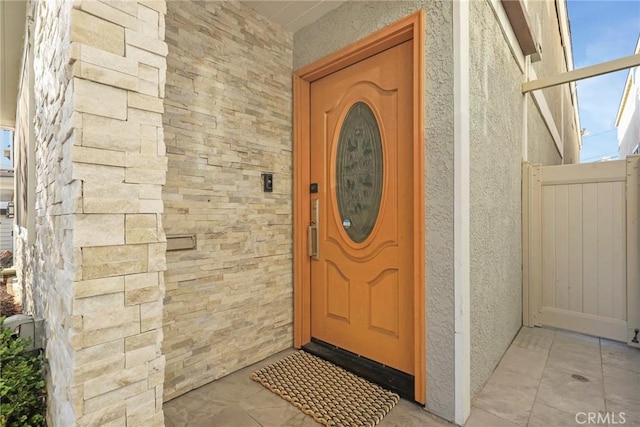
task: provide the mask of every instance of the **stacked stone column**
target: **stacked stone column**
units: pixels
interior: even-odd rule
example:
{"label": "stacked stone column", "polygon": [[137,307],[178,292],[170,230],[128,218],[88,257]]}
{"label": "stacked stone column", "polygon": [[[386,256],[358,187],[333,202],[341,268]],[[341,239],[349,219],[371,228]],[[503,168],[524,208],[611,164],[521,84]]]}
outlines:
{"label": "stacked stone column", "polygon": [[[27,305],[31,312],[46,319],[47,339],[49,424],[64,426],[164,426],[162,403],[165,360],[161,350],[166,240],[162,224],[162,193],[167,167],[162,120],[167,47],[164,41],[166,1],[80,0],[72,2],[33,1],[30,8],[33,19],[33,39],[28,49],[33,52],[35,137],[35,196],[36,229],[19,229],[19,271],[25,286],[31,290]],[[19,117],[29,116],[29,107],[17,110]],[[23,86],[20,99],[29,99],[29,89]],[[34,245],[27,237],[35,232]]]}

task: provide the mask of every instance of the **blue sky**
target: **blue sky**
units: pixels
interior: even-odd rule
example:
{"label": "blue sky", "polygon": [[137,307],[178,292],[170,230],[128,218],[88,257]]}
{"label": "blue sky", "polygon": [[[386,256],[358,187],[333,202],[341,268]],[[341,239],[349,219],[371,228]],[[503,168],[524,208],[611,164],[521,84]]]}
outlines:
{"label": "blue sky", "polygon": [[[567,0],[571,31],[574,62],[574,68],[579,68],[633,54],[640,31],[640,0]],[[628,71],[624,70],[618,72],[583,80],[577,82],[578,102],[580,109],[581,127],[587,129],[589,134],[583,138],[583,145],[581,153],[581,162],[589,162],[598,161],[604,157],[616,157],[618,148],[617,134],[615,126],[615,120]]]}

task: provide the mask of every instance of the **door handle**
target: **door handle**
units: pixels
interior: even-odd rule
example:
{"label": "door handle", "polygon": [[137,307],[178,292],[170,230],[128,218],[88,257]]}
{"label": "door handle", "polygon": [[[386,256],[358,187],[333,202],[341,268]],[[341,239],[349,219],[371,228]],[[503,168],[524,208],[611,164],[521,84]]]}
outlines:
{"label": "door handle", "polygon": [[313,199],[311,207],[311,222],[308,228],[308,253],[311,258],[316,260],[320,260],[320,249],[319,220],[320,216],[319,209],[319,199]]}

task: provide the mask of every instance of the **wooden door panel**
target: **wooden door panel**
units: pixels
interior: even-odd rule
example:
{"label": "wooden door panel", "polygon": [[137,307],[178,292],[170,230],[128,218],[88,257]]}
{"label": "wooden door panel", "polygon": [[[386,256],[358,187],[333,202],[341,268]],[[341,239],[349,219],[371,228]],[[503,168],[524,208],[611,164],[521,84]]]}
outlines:
{"label": "wooden door panel", "polygon": [[349,323],[351,319],[350,297],[351,291],[351,282],[347,276],[341,272],[339,267],[331,261],[326,261],[326,287],[327,295],[325,299],[327,303],[326,310],[326,316]]}
{"label": "wooden door panel", "polygon": [[[413,194],[412,157],[412,42],[408,41],[312,83],[310,101],[311,183],[318,183],[318,193],[312,194],[310,199],[319,201],[319,258],[311,261],[311,336],[410,374],[414,371],[413,293],[413,229],[412,212]],[[337,176],[338,169],[347,174]],[[348,118],[353,124],[344,125]]]}
{"label": "wooden door panel", "polygon": [[398,274],[398,270],[394,268],[390,268],[385,270],[373,280],[367,283],[369,300],[366,306],[368,317],[369,317],[368,328],[377,332],[389,334],[395,337],[399,337],[399,319],[400,315],[399,310],[400,306],[399,302],[400,296]]}

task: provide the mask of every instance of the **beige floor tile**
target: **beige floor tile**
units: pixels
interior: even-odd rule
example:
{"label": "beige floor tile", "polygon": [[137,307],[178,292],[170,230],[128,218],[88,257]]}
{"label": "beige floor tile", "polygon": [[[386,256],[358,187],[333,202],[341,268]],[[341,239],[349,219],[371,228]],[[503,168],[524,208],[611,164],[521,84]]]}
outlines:
{"label": "beige floor tile", "polygon": [[262,388],[256,393],[242,398],[237,401],[237,406],[238,406],[246,410],[255,409],[260,409],[281,408],[288,409],[291,407],[295,408],[292,404],[287,401],[258,383],[254,383]]}
{"label": "beige floor tile", "polygon": [[165,427],[176,427],[175,425],[170,418],[165,413]]}
{"label": "beige floor tile", "polygon": [[571,371],[589,378],[602,379],[602,362],[598,340],[594,338],[585,336],[577,337],[570,335],[563,331],[558,331],[553,344],[550,350],[546,365],[547,368],[560,369]]}
{"label": "beige floor tile", "polygon": [[522,327],[511,345],[516,346],[524,349],[537,351],[540,352],[548,352],[554,339],[555,334],[555,330],[552,330],[544,328],[538,328]]}
{"label": "beige floor tile", "polygon": [[453,427],[454,425],[441,418],[434,415],[428,412],[422,407],[414,403],[402,399],[398,403],[382,420],[378,425],[380,427]]}
{"label": "beige floor tile", "polygon": [[547,361],[547,353],[523,348],[518,346],[511,346],[507,351],[498,365],[497,370],[507,370],[514,373],[524,375],[539,380],[542,376],[545,365]]}
{"label": "beige floor tile", "polygon": [[550,369],[570,371],[573,374],[577,374],[583,376],[592,380],[596,380],[602,382],[602,364],[592,357],[580,354],[573,351],[561,351],[552,349],[552,350],[546,364],[545,369]]}
{"label": "beige floor tile", "polygon": [[393,415],[390,413],[382,419],[378,426],[381,427],[450,427],[454,425],[438,418],[429,418],[424,416],[418,417],[409,414]]}
{"label": "beige floor tile", "polygon": [[236,384],[245,385],[255,385],[258,384],[251,379],[251,374],[255,371],[260,369],[268,365],[276,362],[291,354],[296,352],[297,350],[292,348],[278,353],[264,360],[239,370],[221,379],[220,381],[228,381]]}
{"label": "beige floor tile", "polygon": [[583,382],[573,378],[574,370],[567,370],[550,367],[548,364],[544,372],[537,395],[536,401],[561,410],[571,413],[595,411],[605,411],[604,398],[604,390],[602,379],[598,377],[588,378],[589,382]]}
{"label": "beige floor tile", "polygon": [[610,427],[631,426],[640,426],[640,406],[636,403],[623,402],[607,399],[606,404],[607,412],[611,418],[609,423]]}
{"label": "beige floor tile", "polygon": [[599,338],[594,337],[574,332],[563,330],[557,329],[555,335],[553,345],[559,345],[566,344],[582,346],[586,349],[594,349],[598,351],[600,346]]}
{"label": "beige floor tile", "polygon": [[228,408],[211,418],[202,421],[202,424],[189,425],[189,427],[260,427],[260,424],[245,411],[239,408],[233,407],[232,408]]}
{"label": "beige floor tile", "polygon": [[481,409],[476,407],[472,407],[470,416],[463,427],[514,427],[519,425],[511,421],[503,419]]}
{"label": "beige floor tile", "polygon": [[533,378],[504,370],[495,370],[487,383],[473,403],[474,406],[501,418],[508,420],[519,426],[524,426],[528,420],[538,387],[539,381]]}
{"label": "beige floor tile", "polygon": [[576,423],[576,414],[563,411],[535,401],[527,427],[575,427],[579,424]]}
{"label": "beige floor tile", "polygon": [[610,365],[640,373],[640,349],[631,347],[623,343],[602,339],[601,343],[602,361],[604,365]]}
{"label": "beige floor tile", "polygon": [[227,408],[227,404],[222,404],[218,402],[202,399],[196,394],[197,389],[163,404],[163,408],[165,417],[170,419],[176,427],[199,424],[200,423]]}
{"label": "beige floor tile", "polygon": [[[252,366],[238,371],[167,402],[163,406],[166,418],[177,427],[183,426],[210,425],[217,425],[238,412],[245,412],[244,408],[270,407],[279,407],[289,405],[289,403],[274,395],[257,382],[251,380],[250,376],[253,371],[278,360],[295,351],[291,349],[279,353]],[[272,398],[271,403],[265,403],[265,399]],[[242,417],[248,425],[252,425],[246,418]],[[217,419],[224,411],[224,417]],[[212,420],[217,420],[212,424]]]}
{"label": "beige floor tile", "polygon": [[297,408],[292,405],[288,402],[286,402],[288,406],[284,407],[268,408],[259,408],[247,410],[247,413],[263,427],[281,427],[294,418],[300,413],[304,414]]}
{"label": "beige floor tile", "polygon": [[189,392],[193,397],[199,400],[211,402],[226,406],[234,405],[242,399],[247,399],[256,394],[264,390],[264,387],[250,379],[250,372],[244,369],[211,383]]}
{"label": "beige floor tile", "polygon": [[191,392],[193,397],[200,401],[209,402],[224,406],[233,406],[240,400],[249,398],[262,390],[258,384],[246,385],[236,384],[230,381],[219,380],[215,382],[195,390]]}
{"label": "beige floor tile", "polygon": [[262,361],[250,366],[244,369],[250,370],[252,372],[263,367],[276,362],[291,354],[298,352],[300,350],[293,348],[289,348],[273,355],[267,358]]}
{"label": "beige floor tile", "polygon": [[640,407],[640,373],[619,368],[614,366],[603,365],[604,379],[604,389],[606,398],[620,402],[625,402],[634,404]]}
{"label": "beige floor tile", "polygon": [[298,411],[298,414],[284,423],[281,427],[320,427],[321,425],[314,420],[311,416],[305,414],[301,411]]}

